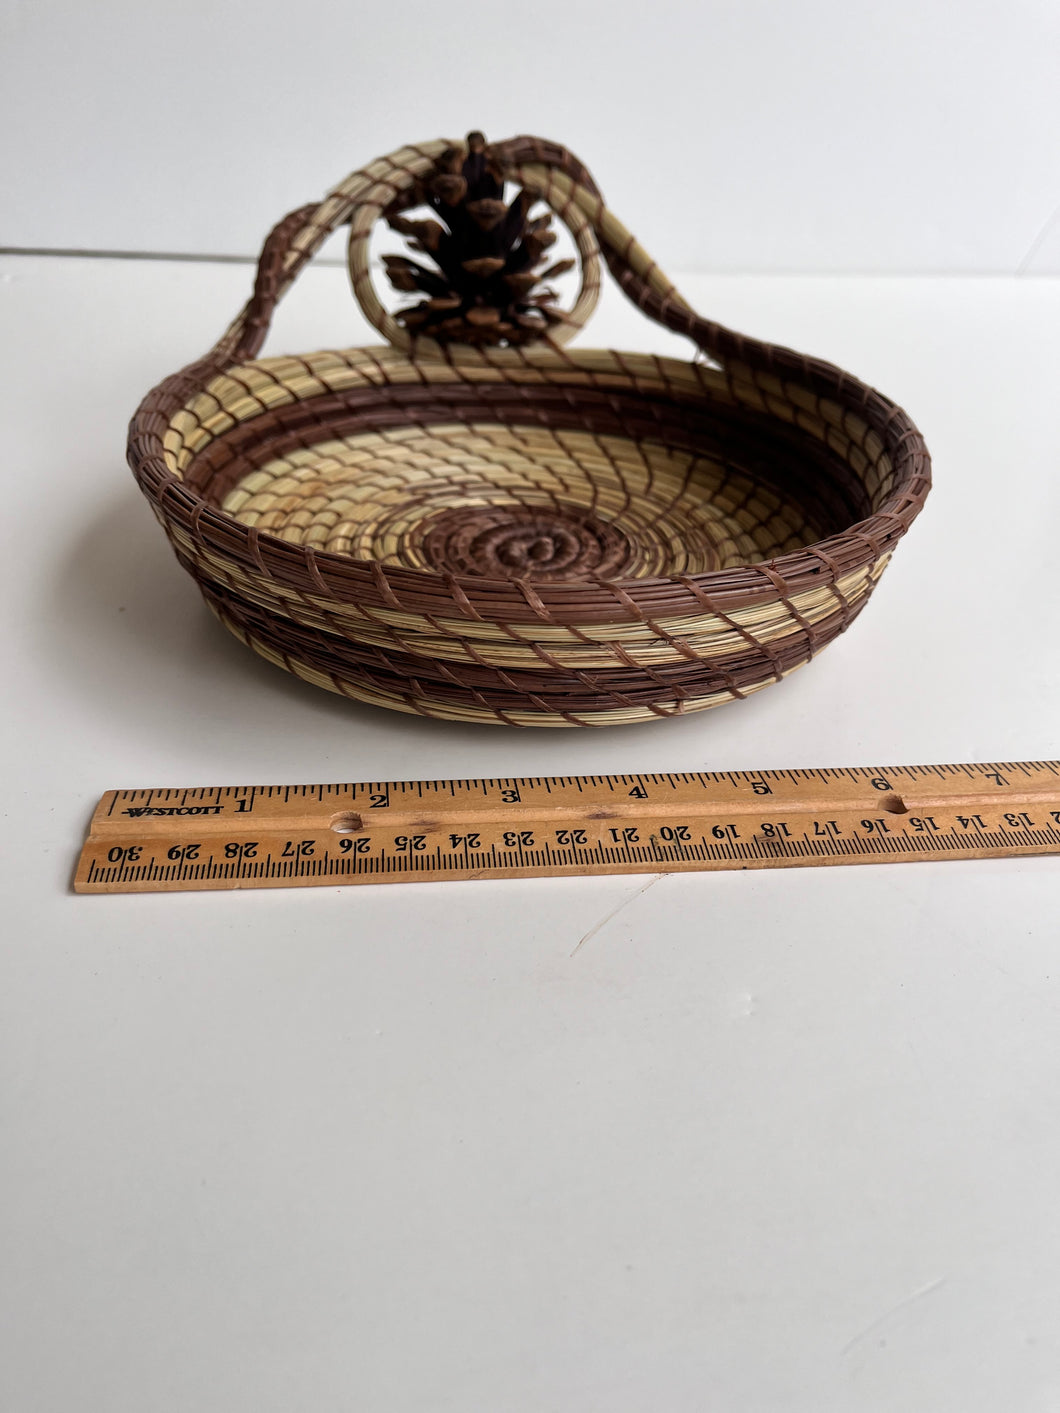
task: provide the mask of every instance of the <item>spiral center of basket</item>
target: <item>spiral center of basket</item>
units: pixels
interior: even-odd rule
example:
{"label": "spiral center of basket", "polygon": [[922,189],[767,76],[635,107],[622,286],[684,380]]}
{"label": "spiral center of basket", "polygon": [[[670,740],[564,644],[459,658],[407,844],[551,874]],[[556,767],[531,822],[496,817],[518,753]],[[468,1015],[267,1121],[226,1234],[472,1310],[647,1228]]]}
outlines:
{"label": "spiral center of basket", "polygon": [[433,516],[423,529],[422,552],[429,566],[438,570],[496,578],[554,581],[622,575],[634,560],[634,546],[616,525],[587,512],[548,507],[506,505],[452,508]]}

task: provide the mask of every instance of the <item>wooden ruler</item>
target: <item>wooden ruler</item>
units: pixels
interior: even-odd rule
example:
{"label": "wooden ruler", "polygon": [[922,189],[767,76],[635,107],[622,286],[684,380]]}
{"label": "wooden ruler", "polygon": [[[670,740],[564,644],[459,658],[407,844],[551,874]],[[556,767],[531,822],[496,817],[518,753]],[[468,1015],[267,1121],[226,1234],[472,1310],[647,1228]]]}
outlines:
{"label": "wooden ruler", "polygon": [[1014,857],[1060,853],[1060,761],[902,767],[615,775],[293,786],[222,787],[109,791],[96,808],[75,877],[74,890],[84,893],[280,887],[620,873],[643,873]]}

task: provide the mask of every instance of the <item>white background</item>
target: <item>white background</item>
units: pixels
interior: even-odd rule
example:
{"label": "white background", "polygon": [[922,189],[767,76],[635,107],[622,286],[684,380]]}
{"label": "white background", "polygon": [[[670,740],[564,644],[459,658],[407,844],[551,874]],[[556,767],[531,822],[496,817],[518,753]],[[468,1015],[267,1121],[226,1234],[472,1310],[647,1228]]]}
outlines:
{"label": "white background", "polygon": [[562,140],[589,164],[615,210],[670,271],[1060,273],[1060,9],[1054,0],[802,0],[651,0],[538,0],[520,7],[491,0],[356,0],[246,1],[5,0],[5,81],[2,88],[4,245],[256,254],[264,232],[281,213],[314,198],[363,161],[404,143],[483,127],[494,138],[527,131]]}
{"label": "white background", "polygon": [[[68,880],[94,800],[107,787],[1056,757],[1060,603],[1056,590],[1058,234],[1057,8],[1043,5],[494,5],[175,5],[7,6],[3,243],[64,249],[252,253],[272,221],[378,153],[437,132],[543,130],[585,157],[617,211],[712,317],[836,361],[900,400],[926,432],[937,486],[857,626],[805,671],[745,702],[688,719],[597,732],[514,732],[430,723],[344,703],[270,668],[221,631],[175,562],[123,464],[124,423],[145,389],[209,344],[248,291],[242,265],[18,256],[0,258],[5,511],[2,868],[8,891],[0,966],[5,1138],[0,1213],[0,1405],[6,1413],[544,1413],[713,1413],[997,1413],[1057,1413],[1060,1397],[1060,860],[141,897],[74,898]],[[309,268],[278,316],[271,351],[371,341],[339,268]],[[687,351],[609,292],[586,341],[656,351]]]}

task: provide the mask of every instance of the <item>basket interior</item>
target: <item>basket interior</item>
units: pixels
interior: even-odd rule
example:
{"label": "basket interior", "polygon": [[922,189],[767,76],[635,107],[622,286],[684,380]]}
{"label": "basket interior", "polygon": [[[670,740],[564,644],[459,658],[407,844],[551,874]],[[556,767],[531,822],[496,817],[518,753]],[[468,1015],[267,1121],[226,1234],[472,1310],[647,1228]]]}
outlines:
{"label": "basket interior", "polygon": [[893,472],[883,446],[849,409],[812,400],[788,385],[746,387],[700,365],[592,352],[567,357],[560,367],[457,372],[441,364],[426,373],[392,351],[352,350],[303,358],[262,360],[220,378],[174,421],[169,447],[176,472],[231,518],[296,545],[406,569],[545,581],[654,578],[703,573],[772,559],[841,533],[876,510],[892,488]]}

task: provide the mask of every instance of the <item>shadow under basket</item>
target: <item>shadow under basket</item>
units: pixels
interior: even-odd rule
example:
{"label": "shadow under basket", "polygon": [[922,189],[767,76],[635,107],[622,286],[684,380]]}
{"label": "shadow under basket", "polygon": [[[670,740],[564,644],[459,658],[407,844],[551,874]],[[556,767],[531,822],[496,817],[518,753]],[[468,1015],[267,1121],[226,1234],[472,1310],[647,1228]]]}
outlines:
{"label": "shadow under basket", "polygon": [[[264,657],[307,681],[363,702],[450,720],[529,725],[606,725],[681,714],[746,696],[807,662],[856,618],[930,488],[929,458],[922,437],[903,410],[837,367],[729,331],[697,316],[605,206],[589,173],[566,149],[531,137],[490,145],[475,133],[464,143],[421,143],[357,171],[323,200],[288,215],[266,241],[251,301],[208,356],[152,390],[130,424],[129,461],[178,555],[223,624]],[[257,360],[277,300],[330,233],[349,222],[352,287],[388,345]],[[653,319],[688,336],[699,350],[694,362],[563,346],[592,311],[603,258],[627,295]],[[434,258],[437,268],[391,257],[391,279],[423,302],[392,316],[371,289],[367,237],[380,215]],[[570,229],[579,255],[581,290],[571,311],[558,310],[536,267],[550,241],[535,202],[551,208]],[[424,205],[431,219],[411,222],[402,213]]]}

